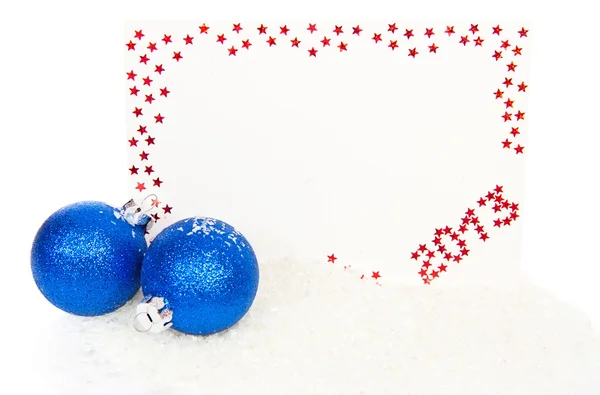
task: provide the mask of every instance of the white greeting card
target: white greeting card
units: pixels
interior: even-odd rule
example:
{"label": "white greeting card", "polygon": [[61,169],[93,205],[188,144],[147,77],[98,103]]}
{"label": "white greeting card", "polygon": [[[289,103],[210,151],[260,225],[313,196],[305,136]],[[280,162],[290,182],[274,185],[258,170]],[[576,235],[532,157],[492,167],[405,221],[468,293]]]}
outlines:
{"label": "white greeting card", "polygon": [[178,220],[193,216],[221,218],[241,231],[252,244],[260,262],[294,261],[337,266],[340,276],[350,276],[378,287],[396,283],[437,286],[461,284],[504,284],[519,271],[521,224],[529,96],[528,29],[521,24],[423,21],[321,21],[317,20],[201,21],[139,21],[126,24],[125,67],[130,193],[137,201],[153,193],[155,223],[149,237]]}

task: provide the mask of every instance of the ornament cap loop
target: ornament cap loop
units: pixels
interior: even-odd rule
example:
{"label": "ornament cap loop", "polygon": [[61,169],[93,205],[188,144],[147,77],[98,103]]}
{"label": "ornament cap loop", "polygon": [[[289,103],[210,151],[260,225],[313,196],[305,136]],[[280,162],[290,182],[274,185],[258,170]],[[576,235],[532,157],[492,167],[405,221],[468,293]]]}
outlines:
{"label": "ornament cap loop", "polygon": [[143,199],[145,200],[139,205],[132,199],[125,203],[121,209],[121,215],[127,222],[133,226],[145,226],[146,230],[150,230],[154,222],[151,216],[146,213],[152,210],[152,206],[145,208],[144,207],[145,204],[150,197],[154,196],[154,200],[156,199],[156,195],[152,194]]}
{"label": "ornament cap loop", "polygon": [[136,313],[133,324],[134,328],[139,332],[146,332],[159,333],[164,331],[172,326],[171,322],[173,314],[172,310],[166,308],[164,298],[160,297],[153,297],[149,295],[144,298],[141,303],[137,306]]}

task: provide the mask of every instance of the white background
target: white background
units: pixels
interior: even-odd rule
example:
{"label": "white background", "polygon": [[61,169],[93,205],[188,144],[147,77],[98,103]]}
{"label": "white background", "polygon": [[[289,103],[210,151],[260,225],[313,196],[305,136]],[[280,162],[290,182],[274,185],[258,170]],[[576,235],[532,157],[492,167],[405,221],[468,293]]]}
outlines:
{"label": "white background", "polygon": [[2,362],[11,368],[2,367],[2,377],[9,376],[13,385],[26,382],[31,386],[39,385],[39,393],[45,393],[43,384],[31,379],[31,338],[45,327],[42,323],[61,313],[49,308],[33,284],[29,267],[29,248],[37,228],[50,213],[67,203],[88,199],[101,200],[116,205],[127,199],[126,179],[123,175],[126,159],[124,98],[122,80],[122,26],[125,19],[197,17],[201,15],[231,19],[232,15],[304,18],[317,14],[323,17],[375,17],[410,14],[410,19],[487,18],[530,18],[533,38],[529,131],[527,155],[527,188],[528,212],[523,215],[525,238],[523,269],[538,283],[552,290],[560,298],[569,301],[600,322],[598,277],[600,273],[597,249],[599,232],[598,183],[600,132],[597,119],[599,88],[596,45],[597,25],[590,8],[593,2],[575,1],[554,6],[521,1],[506,1],[483,11],[481,1],[411,3],[404,7],[396,2],[370,2],[362,7],[349,2],[338,1],[327,4],[317,1],[290,2],[272,1],[234,6],[221,2],[209,11],[201,9],[199,2],[153,1],[87,3],[83,2],[13,2],[1,5],[0,40],[3,49],[0,58],[0,142],[2,226],[0,230],[0,289],[5,327],[1,330]]}

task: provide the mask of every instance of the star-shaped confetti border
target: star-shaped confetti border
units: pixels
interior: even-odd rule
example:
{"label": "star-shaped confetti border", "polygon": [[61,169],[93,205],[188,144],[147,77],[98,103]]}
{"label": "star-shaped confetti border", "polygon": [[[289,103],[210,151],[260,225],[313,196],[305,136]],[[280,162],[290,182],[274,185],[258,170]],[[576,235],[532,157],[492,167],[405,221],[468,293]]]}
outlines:
{"label": "star-shaped confetti border", "polygon": [[[499,25],[485,26],[475,23],[459,28],[454,25],[432,26],[421,31],[394,22],[381,25],[378,31],[368,32],[358,24],[354,26],[337,25],[323,26],[308,22],[305,28],[310,34],[311,42],[300,41],[288,24],[248,26],[233,22],[230,31],[214,32],[205,22],[182,37],[176,37],[166,32],[160,37],[146,37],[142,29],[134,31],[125,46],[125,51],[137,53],[137,63],[126,71],[127,94],[136,100],[130,114],[139,126],[127,142],[138,158],[128,169],[130,176],[134,178],[134,194],[159,194],[164,180],[159,177],[160,170],[152,163],[152,151],[160,137],[160,128],[168,119],[168,114],[152,111],[154,101],[168,99],[171,93],[167,85],[155,85],[153,79],[166,73],[185,59],[185,53],[192,50],[197,40],[206,40],[223,47],[223,56],[235,58],[257,45],[267,46],[273,50],[285,45],[298,49],[299,55],[317,59],[322,51],[335,51],[341,54],[352,50],[354,39],[368,39],[373,45],[385,46],[391,51],[402,53],[413,59],[422,56],[435,56],[443,46],[481,47],[481,55],[489,57],[491,62],[505,62],[506,69],[496,91],[490,93],[490,100],[501,101],[503,105],[498,121],[506,124],[507,133],[499,143],[499,147],[521,157],[526,147],[519,143],[523,128],[520,124],[527,114],[517,107],[528,90],[526,81],[516,78],[519,59],[522,55],[529,31],[524,27],[517,31],[507,31]],[[468,208],[459,226],[436,228],[433,240],[421,245],[409,256],[421,265],[418,274],[426,285],[441,277],[450,264],[459,264],[471,252],[467,247],[466,234],[473,231],[483,243],[490,237],[486,227],[499,228],[510,226],[518,217],[519,205],[506,199],[503,194],[503,186],[498,186],[477,200],[478,209]],[[152,205],[158,210],[151,215],[155,221],[172,214],[173,206],[153,198]],[[484,207],[491,209],[497,216],[491,224],[482,224],[476,210]],[[374,270],[369,273],[358,273],[360,280],[370,279],[380,286],[383,274]],[[152,61],[155,51],[169,52],[170,64],[157,64]],[[412,45],[411,39],[417,35],[427,36],[427,45],[419,47]],[[327,263],[335,264],[339,258],[332,254],[327,256]],[[352,271],[351,266],[340,264],[344,271]]]}

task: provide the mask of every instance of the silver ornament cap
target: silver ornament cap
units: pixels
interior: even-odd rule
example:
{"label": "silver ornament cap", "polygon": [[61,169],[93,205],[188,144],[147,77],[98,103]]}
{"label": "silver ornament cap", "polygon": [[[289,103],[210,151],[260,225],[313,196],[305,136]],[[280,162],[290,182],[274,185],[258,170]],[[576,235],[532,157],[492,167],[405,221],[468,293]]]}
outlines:
{"label": "silver ornament cap", "polygon": [[123,205],[120,211],[120,215],[130,224],[133,226],[145,226],[147,231],[151,228],[154,222],[151,216],[147,214],[153,207],[145,208],[144,206],[149,197],[154,195],[150,195],[144,199],[140,205],[136,204],[133,198]]}
{"label": "silver ornament cap", "polygon": [[148,294],[137,307],[133,324],[135,329],[139,332],[144,332],[159,333],[166,330],[172,326],[171,319],[172,321],[173,312],[165,307],[164,297],[153,297]]}

